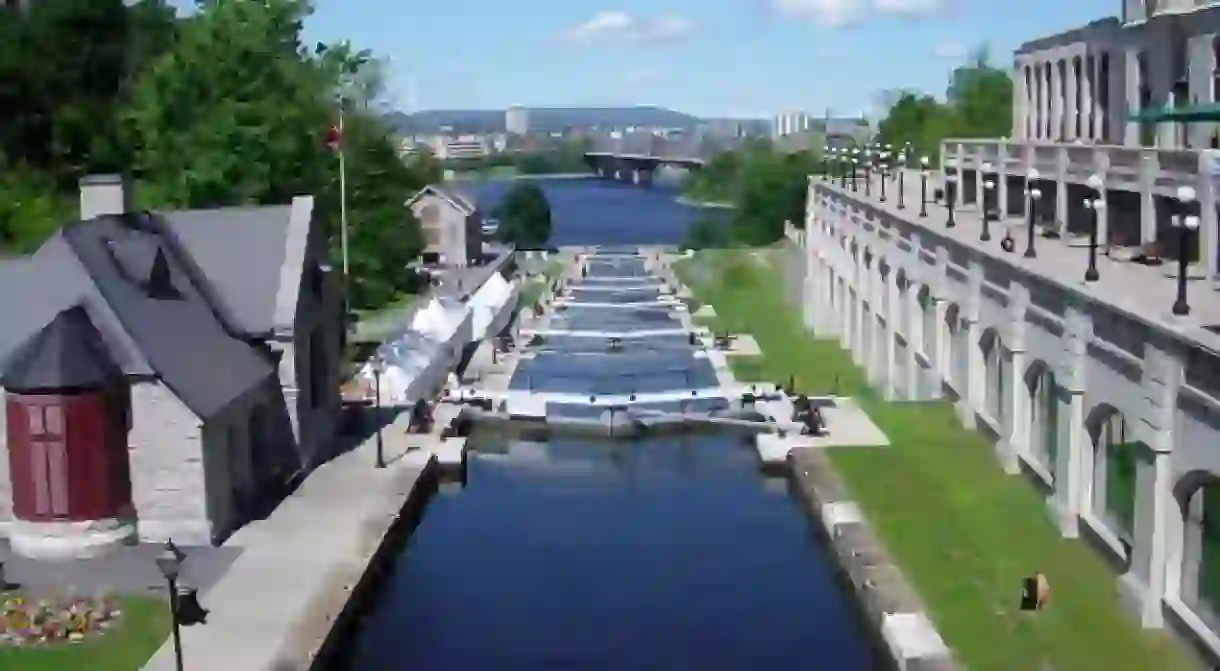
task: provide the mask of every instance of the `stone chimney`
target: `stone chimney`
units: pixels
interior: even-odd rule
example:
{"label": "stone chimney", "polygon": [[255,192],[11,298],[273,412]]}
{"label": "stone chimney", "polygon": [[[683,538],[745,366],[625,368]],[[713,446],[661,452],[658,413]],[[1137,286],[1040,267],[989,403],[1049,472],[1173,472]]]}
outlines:
{"label": "stone chimney", "polygon": [[115,174],[86,176],[80,180],[80,216],[83,221],[106,215],[123,214],[132,211],[131,190],[125,177]]}

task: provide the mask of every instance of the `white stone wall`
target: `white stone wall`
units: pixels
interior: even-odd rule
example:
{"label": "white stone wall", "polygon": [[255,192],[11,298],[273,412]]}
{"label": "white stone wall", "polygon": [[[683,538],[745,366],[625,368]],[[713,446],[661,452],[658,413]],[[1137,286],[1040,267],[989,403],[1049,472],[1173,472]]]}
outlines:
{"label": "white stone wall", "polygon": [[[1086,295],[1025,270],[1018,262],[959,243],[912,220],[895,218],[822,187],[811,187],[806,257],[810,260],[802,286],[816,332],[839,340],[885,396],[921,400],[937,399],[939,390],[956,403],[962,423],[995,438],[998,466],[1011,473],[1026,472],[1045,487],[1048,511],[1066,537],[1088,535],[1129,568],[1119,581],[1119,594],[1146,627],[1163,627],[1165,606],[1173,610],[1220,656],[1220,637],[1191,616],[1178,594],[1184,566],[1195,558],[1183,558],[1184,512],[1175,497],[1190,493],[1174,489],[1204,473],[1220,479],[1220,357],[1185,343],[1176,331],[1140,321]],[[1137,472],[1133,525],[1119,529],[1093,488],[1104,487],[1108,449],[1095,441],[1101,421],[1120,415],[1126,432],[1123,442],[1134,446]],[[1053,374],[1053,427],[1035,422],[1031,380],[1043,373]],[[1052,428],[1057,449],[1051,464],[1033,437]],[[904,315],[897,309],[922,292],[928,297]],[[916,344],[894,353],[887,341],[897,340]],[[895,301],[891,273],[904,275]],[[927,377],[933,384],[909,384],[910,378]],[[987,356],[993,336],[997,341],[997,356]],[[948,318],[954,328],[939,328]]]}
{"label": "white stone wall", "polygon": [[211,543],[212,531],[209,519],[209,500],[205,478],[203,428],[199,419],[172,391],[159,381],[135,382],[131,387],[132,426],[128,439],[133,501],[138,519],[137,531],[142,539],[157,542],[172,538],[182,544]]}

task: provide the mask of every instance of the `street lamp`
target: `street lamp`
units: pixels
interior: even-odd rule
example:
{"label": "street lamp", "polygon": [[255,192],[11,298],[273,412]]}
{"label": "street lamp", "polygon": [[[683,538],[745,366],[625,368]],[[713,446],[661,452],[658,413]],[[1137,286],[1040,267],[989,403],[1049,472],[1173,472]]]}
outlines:
{"label": "street lamp", "polygon": [[1188,259],[1190,237],[1199,227],[1199,217],[1193,214],[1193,206],[1196,199],[1195,189],[1189,186],[1180,186],[1176,194],[1177,200],[1173,225],[1179,232],[1179,240],[1177,296],[1171,312],[1175,315],[1182,316],[1190,314],[1190,307],[1187,301],[1187,285]]}
{"label": "street lamp", "polygon": [[920,176],[921,186],[921,206],[919,214],[920,217],[927,217],[927,186],[929,166],[930,160],[928,156],[921,156],[920,160],[921,170]]}
{"label": "street lamp", "polygon": [[857,179],[857,172],[860,159],[854,156],[851,160],[851,185],[850,187],[852,192],[858,192]]}
{"label": "street lamp", "polygon": [[[982,205],[983,217],[984,223],[989,219],[992,208],[991,198],[995,186],[994,182],[989,176],[994,169],[993,165],[988,162],[984,162],[979,166],[978,173],[978,179],[982,181],[983,187],[983,200]],[[986,186],[989,181],[993,185],[989,188]]]}
{"label": "street lamp", "polygon": [[169,591],[169,601],[172,629],[172,637],[177,671],[183,671],[184,667],[180,630],[181,626],[190,626],[196,624],[206,623],[207,612],[199,604],[196,590],[187,590],[181,594],[178,580],[182,565],[187,556],[169,539],[154,561],[162,575],[166,580]]}
{"label": "street lamp", "polygon": [[864,193],[866,197],[870,197],[870,191],[872,171],[872,164],[874,157],[870,149],[866,148],[863,154],[864,188]]}
{"label": "street lamp", "polygon": [[991,234],[989,225],[991,220],[989,211],[989,207],[995,187],[995,182],[990,179],[986,179],[983,184],[984,190],[984,201],[983,205],[984,211],[982,219],[982,231],[980,236],[980,240],[985,242],[991,240]]}
{"label": "street lamp", "polygon": [[1085,275],[1085,282],[1096,282],[1099,278],[1099,273],[1096,266],[1097,254],[1099,221],[1105,210],[1104,189],[1104,182],[1099,175],[1093,174],[1087,179],[1086,184],[1093,192],[1084,202],[1085,207],[1090,211],[1090,232],[1088,265]]}
{"label": "street lamp", "polygon": [[376,425],[376,445],[375,466],[378,470],[386,467],[384,456],[384,444],[382,423],[381,378],[386,366],[384,357],[379,353],[374,356],[371,365],[374,378],[374,399],[375,409],[374,414]]}
{"label": "street lamp", "polygon": [[[1027,188],[1028,202],[1027,247],[1024,253],[1024,258],[1036,258],[1037,255],[1035,247],[1035,224],[1037,217],[1038,204],[1042,194],[1040,189],[1035,187],[1031,188]],[[1031,177],[1027,175],[1027,184],[1031,184],[1033,179],[1037,179],[1037,170],[1030,170]]]}
{"label": "street lamp", "polygon": [[898,209],[905,209],[904,198],[904,175],[906,167],[907,155],[904,150],[897,156],[898,166]]}
{"label": "street lamp", "polygon": [[[879,166],[881,179],[880,180],[880,202],[886,202],[886,181],[889,176],[889,164],[883,161]],[[883,158],[885,155],[883,152]]]}
{"label": "street lamp", "polygon": [[[945,184],[945,194],[948,210],[948,218],[946,224],[947,229],[956,227],[955,214],[956,188],[958,177],[955,171],[954,173],[946,174],[944,178]],[[953,162],[948,162],[947,167],[952,166]]]}

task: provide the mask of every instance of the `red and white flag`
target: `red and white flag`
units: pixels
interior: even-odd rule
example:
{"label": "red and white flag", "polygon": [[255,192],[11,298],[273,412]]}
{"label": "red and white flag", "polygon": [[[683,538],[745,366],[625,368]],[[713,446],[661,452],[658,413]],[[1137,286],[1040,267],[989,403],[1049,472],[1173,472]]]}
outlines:
{"label": "red and white flag", "polygon": [[326,146],[333,151],[337,151],[341,148],[342,136],[342,132],[336,124],[332,124],[328,129],[326,136]]}

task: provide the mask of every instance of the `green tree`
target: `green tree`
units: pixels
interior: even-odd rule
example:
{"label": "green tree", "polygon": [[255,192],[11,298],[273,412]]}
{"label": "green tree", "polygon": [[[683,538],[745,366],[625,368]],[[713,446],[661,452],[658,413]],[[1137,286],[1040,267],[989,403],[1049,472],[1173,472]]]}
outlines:
{"label": "green tree", "polygon": [[967,63],[953,70],[946,94],[946,100],[953,110],[954,115],[952,133],[964,137],[1006,137],[1012,132],[1012,102],[1013,84],[1007,71],[990,65],[987,46],[982,46],[975,50]]}
{"label": "green tree", "polygon": [[690,249],[695,250],[725,248],[730,247],[732,243],[727,226],[725,221],[707,213],[703,213],[698,216],[686,234],[681,246],[683,250]]}
{"label": "green tree", "polygon": [[494,215],[499,221],[498,235],[500,239],[519,248],[538,248],[546,246],[550,239],[552,230],[552,218],[550,206],[545,194],[538,185],[528,182],[519,182],[511,188],[494,211]]}
{"label": "green tree", "polygon": [[950,131],[953,121],[953,114],[950,107],[936,100],[933,96],[911,92],[902,92],[890,107],[887,115],[880,123],[878,129],[878,138],[880,142],[898,145],[910,142],[916,155],[912,160],[918,160],[919,156],[928,156],[933,162],[938,155],[940,141],[945,138]]}

